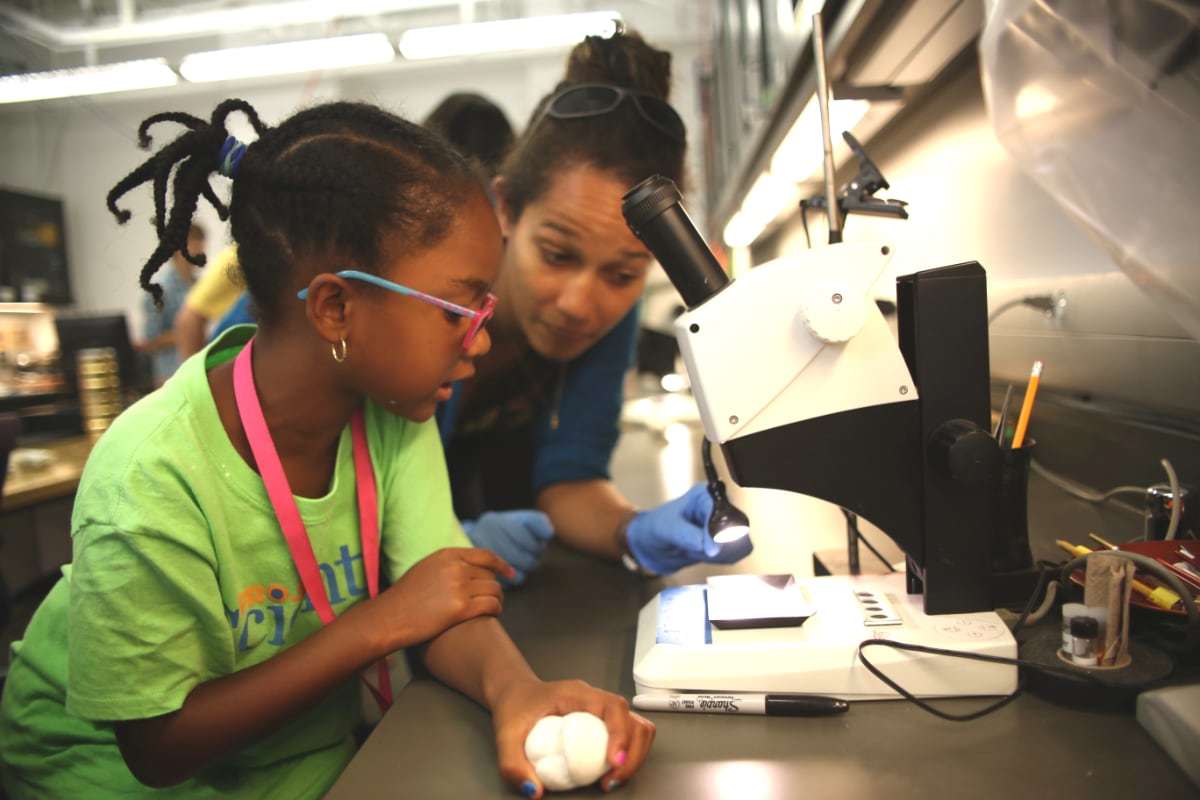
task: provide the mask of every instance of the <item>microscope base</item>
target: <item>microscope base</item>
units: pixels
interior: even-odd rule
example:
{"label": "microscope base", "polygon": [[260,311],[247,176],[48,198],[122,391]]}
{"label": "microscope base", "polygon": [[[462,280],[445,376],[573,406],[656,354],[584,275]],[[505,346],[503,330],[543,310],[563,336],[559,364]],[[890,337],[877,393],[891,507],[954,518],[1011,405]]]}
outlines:
{"label": "microscope base", "polygon": [[[692,692],[761,692],[829,695],[851,700],[894,699],[900,696],[868,672],[856,655],[861,641],[877,638],[1009,658],[1017,657],[1017,646],[1006,625],[993,611],[929,616],[922,611],[922,597],[906,593],[903,573],[880,576],[834,576],[798,580],[815,612],[799,627],[720,630],[708,622],[705,585],[671,587],[661,592],[640,611],[633,672],[637,693]],[[1017,667],[881,648],[870,648],[868,659],[890,678],[917,697],[940,697],[1006,695],[1017,689]]]}

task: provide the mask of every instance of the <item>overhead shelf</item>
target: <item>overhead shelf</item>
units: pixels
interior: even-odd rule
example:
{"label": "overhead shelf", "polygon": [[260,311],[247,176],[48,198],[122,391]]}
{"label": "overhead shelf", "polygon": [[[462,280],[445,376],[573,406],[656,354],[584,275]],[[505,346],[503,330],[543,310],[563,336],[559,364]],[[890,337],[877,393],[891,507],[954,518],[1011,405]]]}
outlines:
{"label": "overhead shelf", "polygon": [[[849,150],[841,141],[841,130],[848,129],[864,143],[885,126],[923,86],[933,80],[978,34],[983,22],[981,4],[974,0],[851,0],[827,3],[822,11],[829,76],[835,101],[831,131],[837,165],[849,157]],[[742,122],[746,135],[735,141],[717,141],[715,150],[727,156],[710,160],[709,227],[711,239],[721,239],[733,219],[730,246],[742,246],[793,210],[799,198],[813,193],[820,183],[821,149],[819,122],[815,99],[816,82],[810,24],[803,44],[794,47],[789,68],[777,91],[764,91],[773,101],[756,119]],[[714,89],[719,110],[746,106],[735,98],[741,86],[720,80],[731,72],[728,68],[717,72]],[[736,127],[727,120],[714,123],[715,135],[729,137]],[[734,36],[725,29],[718,36],[718,45]],[[811,3],[800,3],[798,15]],[[727,0],[727,5],[741,5],[737,0]],[[728,26],[731,18],[726,16],[721,23]]]}

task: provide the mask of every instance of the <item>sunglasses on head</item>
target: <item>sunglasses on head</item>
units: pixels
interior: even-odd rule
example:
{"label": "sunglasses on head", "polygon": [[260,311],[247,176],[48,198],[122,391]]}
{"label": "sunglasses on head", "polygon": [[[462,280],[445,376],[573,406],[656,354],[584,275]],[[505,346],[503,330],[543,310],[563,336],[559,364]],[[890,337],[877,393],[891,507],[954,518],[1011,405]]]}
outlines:
{"label": "sunglasses on head", "polygon": [[[467,352],[483,328],[493,315],[497,299],[494,294],[487,293],[482,309],[476,310],[468,308],[359,270],[342,270],[335,273],[339,277],[357,280],[431,304],[451,313],[470,319],[471,323],[462,341],[462,349]],[[305,300],[309,290],[305,288],[297,293],[298,299]]]}
{"label": "sunglasses on head", "polygon": [[679,144],[684,144],[686,140],[686,130],[682,119],[669,103],[651,94],[608,84],[579,84],[560,91],[550,99],[543,115],[558,119],[577,119],[603,115],[612,112],[626,100],[630,100],[641,117],[658,131]]}

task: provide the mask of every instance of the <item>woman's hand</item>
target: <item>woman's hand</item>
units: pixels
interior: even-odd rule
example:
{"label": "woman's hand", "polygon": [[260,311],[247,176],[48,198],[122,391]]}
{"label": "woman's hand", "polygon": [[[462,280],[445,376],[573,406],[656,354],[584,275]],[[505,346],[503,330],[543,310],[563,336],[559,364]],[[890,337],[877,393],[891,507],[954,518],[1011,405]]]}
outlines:
{"label": "woman's hand", "polygon": [[525,739],[535,724],[545,716],[562,716],[575,711],[588,712],[603,720],[608,731],[607,759],[612,768],[599,779],[603,791],[612,791],[628,780],[643,763],[655,736],[655,725],[631,711],[624,697],[602,691],[578,680],[547,682],[534,679],[514,683],[500,693],[491,708],[497,745],[499,769],[504,779],[526,797],[542,798],[543,788],[525,754],[524,747]]}
{"label": "woman's hand", "polygon": [[506,560],[515,569],[515,578],[505,582],[509,587],[522,584],[528,573],[535,568],[554,533],[549,517],[540,511],[532,510],[511,510],[502,512],[486,512],[476,520],[464,520],[460,523],[468,537],[475,546],[491,550]]}
{"label": "woman's hand", "polygon": [[713,510],[713,501],[704,482],[696,484],[685,494],[658,507],[637,513],[627,525],[625,533],[629,549],[640,566],[656,574],[664,575],[698,562],[733,563],[748,555],[754,549],[749,536],[723,544],[716,543],[707,532],[707,525]]}
{"label": "woman's hand", "polygon": [[490,550],[475,548],[446,548],[429,555],[411,568],[394,584],[372,601],[356,606],[369,614],[372,630],[382,634],[382,655],[430,640],[454,625],[479,616],[500,614],[503,605],[502,592],[497,576],[512,579],[515,573],[512,567]]}

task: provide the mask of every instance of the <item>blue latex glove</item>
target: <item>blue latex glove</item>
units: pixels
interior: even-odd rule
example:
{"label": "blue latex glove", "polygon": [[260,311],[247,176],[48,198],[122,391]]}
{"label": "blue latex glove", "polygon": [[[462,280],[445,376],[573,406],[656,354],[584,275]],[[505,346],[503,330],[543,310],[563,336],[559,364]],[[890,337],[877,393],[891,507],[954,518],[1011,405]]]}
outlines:
{"label": "blue latex glove", "polygon": [[723,544],[716,543],[707,533],[707,524],[713,508],[713,502],[705,483],[698,483],[683,495],[656,508],[640,512],[628,524],[626,531],[628,545],[639,565],[645,569],[658,574],[667,574],[697,562],[734,563],[747,555],[754,549],[750,537]]}
{"label": "blue latex glove", "polygon": [[500,579],[503,584],[513,586],[523,583],[528,573],[537,565],[545,548],[553,535],[553,528],[546,514],[534,510],[514,510],[499,512],[486,512],[476,520],[465,520],[460,523],[474,546],[491,550],[511,565],[517,573],[512,580]]}

